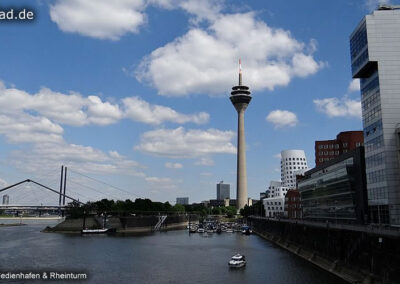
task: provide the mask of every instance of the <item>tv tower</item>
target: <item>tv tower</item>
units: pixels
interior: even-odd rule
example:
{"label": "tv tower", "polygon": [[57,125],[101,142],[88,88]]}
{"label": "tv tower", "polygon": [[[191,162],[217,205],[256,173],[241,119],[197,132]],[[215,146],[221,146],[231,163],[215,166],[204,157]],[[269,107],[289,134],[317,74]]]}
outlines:
{"label": "tv tower", "polygon": [[239,58],[239,82],[238,86],[232,87],[230,99],[238,113],[238,129],[237,156],[237,206],[236,204],[238,210],[242,209],[248,203],[247,184],[246,157],[245,135],[244,122],[244,114],[246,109],[252,98],[250,95],[249,87],[242,85],[242,78],[241,61]]}

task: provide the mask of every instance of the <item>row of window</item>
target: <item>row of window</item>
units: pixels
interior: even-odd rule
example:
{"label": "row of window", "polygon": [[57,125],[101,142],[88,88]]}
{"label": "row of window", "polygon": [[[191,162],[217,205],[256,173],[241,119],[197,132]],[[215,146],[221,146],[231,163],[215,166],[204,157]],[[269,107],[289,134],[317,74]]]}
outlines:
{"label": "row of window", "polygon": [[266,205],[281,205],[281,204],[280,200],[279,202],[275,201],[276,202],[269,201],[265,202],[268,204]]}
{"label": "row of window", "polygon": [[364,125],[367,124],[375,119],[380,117],[381,115],[381,106],[380,104],[374,107],[369,111],[364,114],[363,119]]}
{"label": "row of window", "polygon": [[325,151],[320,151],[319,154],[320,156],[327,155],[332,155],[330,156],[335,155],[339,155],[339,151],[332,151],[328,152],[328,151],[323,152]]}
{"label": "row of window", "polygon": [[352,73],[355,73],[361,66],[365,64],[366,60],[367,62],[369,57],[368,53],[368,49],[367,49],[361,53],[358,57],[352,64]]}
{"label": "row of window", "polygon": [[378,78],[377,73],[374,73],[377,75],[372,75],[371,77],[373,76],[377,76],[368,83],[367,84],[363,84],[364,80],[368,80],[366,79],[361,79],[361,84],[362,86],[361,91],[362,97],[366,97],[370,94],[376,90],[376,88],[379,88],[379,76]]}
{"label": "row of window", "polygon": [[381,152],[381,153],[376,154],[366,158],[365,161],[367,169],[368,168],[374,167],[380,165],[384,163],[384,153]]}
{"label": "row of window", "polygon": [[283,210],[282,207],[275,207],[277,208],[273,207],[268,207],[268,210]]}
{"label": "row of window", "polygon": [[[285,158],[286,161],[293,161],[291,160],[296,161],[294,160],[300,161],[298,160],[302,161],[306,161],[306,159],[304,158]],[[282,161],[281,162],[282,164]]]}
{"label": "row of window", "polygon": [[367,173],[367,183],[370,184],[381,182],[385,180],[385,174],[384,170],[379,170],[369,173]]}
{"label": "row of window", "polygon": [[365,143],[365,152],[368,153],[375,150],[380,149],[383,147],[383,135],[381,135]]}
{"label": "row of window", "polygon": [[363,24],[353,36],[350,40],[350,45],[351,57],[352,59],[355,58],[364,47],[367,46],[367,34],[365,21]]}
{"label": "row of window", "polygon": [[363,112],[367,111],[368,109],[379,102],[380,102],[380,94],[379,89],[375,90],[374,90],[372,95],[367,98],[366,99],[362,101],[362,108]]}
{"label": "row of window", "polygon": [[324,145],[319,145],[318,148],[321,149],[332,149],[336,148],[334,149],[339,149],[340,145],[339,147],[339,144],[326,144]]}
{"label": "row of window", "polygon": [[367,137],[376,133],[378,133],[382,131],[382,120],[378,120],[370,125],[364,129],[364,137]]}
{"label": "row of window", "polygon": [[[306,162],[297,162],[297,165],[306,165]],[[292,163],[291,162],[287,163],[287,162],[284,164],[289,165],[287,164],[292,165]],[[296,165],[296,162],[293,162],[293,165]],[[281,167],[283,167],[283,162],[282,165]]]}
{"label": "row of window", "polygon": [[387,187],[378,187],[376,188],[369,188],[368,191],[368,199],[373,200],[382,199],[386,199],[388,198]]}

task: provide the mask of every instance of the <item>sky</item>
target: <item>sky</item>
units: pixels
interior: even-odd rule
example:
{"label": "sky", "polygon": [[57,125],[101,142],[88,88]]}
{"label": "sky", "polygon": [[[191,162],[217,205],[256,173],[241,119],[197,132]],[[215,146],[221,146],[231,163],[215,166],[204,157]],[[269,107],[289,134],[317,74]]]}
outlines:
{"label": "sky", "polygon": [[[60,165],[68,166],[67,193],[80,200],[149,198],[158,201],[174,203],[176,197],[189,197],[190,203],[216,198],[216,184],[221,180],[231,185],[231,198],[236,198],[236,148],[237,114],[229,99],[231,87],[238,84],[238,59],[241,58],[244,84],[250,87],[253,98],[245,114],[248,191],[249,197],[257,200],[271,180],[280,180],[280,151],[290,149],[304,149],[310,168],[315,166],[314,141],[334,139],[340,131],[362,130],[359,82],[351,79],[349,36],[365,15],[370,13],[380,4],[399,4],[399,1],[355,0],[322,1],[312,0],[263,1],[219,0],[28,0],[12,1],[0,0],[0,11],[27,9],[34,12],[34,21],[0,21],[0,187],[31,178],[53,188],[59,188]],[[29,203],[47,202],[48,193],[29,185],[9,193],[12,201],[23,199]]]}

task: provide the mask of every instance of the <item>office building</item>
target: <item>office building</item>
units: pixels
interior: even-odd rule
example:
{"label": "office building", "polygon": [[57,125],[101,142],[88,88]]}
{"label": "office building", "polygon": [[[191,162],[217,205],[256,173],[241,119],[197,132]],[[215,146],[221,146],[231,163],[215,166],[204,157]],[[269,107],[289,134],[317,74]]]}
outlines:
{"label": "office building", "polygon": [[280,181],[272,181],[271,180],[270,185],[268,188],[269,192],[269,197],[262,200],[264,206],[265,214],[266,217],[280,217],[284,216],[284,209],[285,197],[286,193],[289,189],[289,188],[282,186]]}
{"label": "office building", "polygon": [[217,201],[218,200],[230,199],[230,184],[224,184],[223,181],[220,181],[216,186]]}
{"label": "office building", "polygon": [[299,191],[295,189],[291,189],[293,190],[288,190],[285,196],[285,202],[284,206],[285,216],[286,216],[290,219],[301,219],[302,217],[301,200]]}
{"label": "office building", "polygon": [[298,190],[301,196],[301,203],[303,219],[326,222],[364,224],[368,221],[368,215],[365,166],[364,151],[364,147],[361,146],[334,159],[323,163],[317,167],[306,172],[304,178],[298,182]]}
{"label": "office building", "polygon": [[382,6],[371,14],[363,18],[350,37],[350,43],[352,74],[352,78],[360,78],[361,97],[367,183],[369,213],[371,222],[396,225],[400,225],[400,182],[399,153],[400,99],[400,7]]}
{"label": "office building", "polygon": [[341,132],[336,136],[336,139],[332,140],[315,141],[315,163],[317,167],[322,163],[333,159],[342,154],[352,150],[359,146],[363,146],[363,131],[347,131]]}
{"label": "office building", "polygon": [[303,150],[285,150],[281,152],[281,185],[285,187],[292,188],[296,188],[296,176],[295,172],[299,170],[308,170],[307,161]]}
{"label": "office building", "polygon": [[189,197],[177,197],[176,200],[176,204],[187,205],[189,204]]}

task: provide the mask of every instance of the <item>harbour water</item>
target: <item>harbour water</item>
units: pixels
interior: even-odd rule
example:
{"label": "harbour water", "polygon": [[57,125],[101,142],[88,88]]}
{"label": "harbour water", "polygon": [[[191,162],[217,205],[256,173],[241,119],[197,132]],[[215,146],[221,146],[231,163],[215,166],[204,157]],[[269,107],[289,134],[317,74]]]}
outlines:
{"label": "harbour water", "polygon": [[[138,236],[82,236],[78,234],[40,233],[45,225],[29,224],[25,226],[9,227],[0,227],[0,272],[34,272],[87,273],[89,279],[84,281],[68,281],[68,283],[240,283],[272,283],[276,284],[303,283],[343,283],[341,280],[330,274],[255,235],[248,236],[236,233],[211,234],[207,236],[200,234],[190,234],[185,230],[162,232]],[[245,255],[248,263],[245,268],[234,270],[229,268],[227,264],[230,257],[238,252]],[[33,283],[28,281],[19,283]],[[54,283],[63,283],[58,281]]]}

